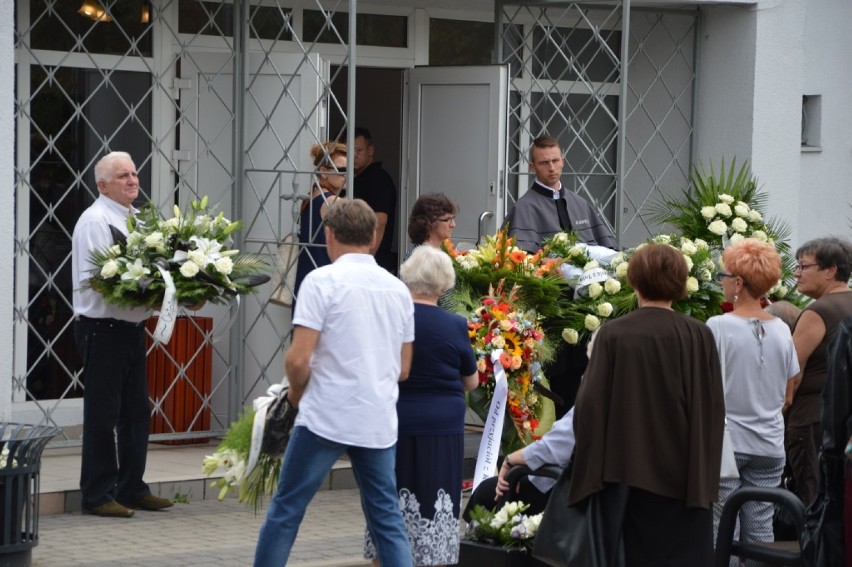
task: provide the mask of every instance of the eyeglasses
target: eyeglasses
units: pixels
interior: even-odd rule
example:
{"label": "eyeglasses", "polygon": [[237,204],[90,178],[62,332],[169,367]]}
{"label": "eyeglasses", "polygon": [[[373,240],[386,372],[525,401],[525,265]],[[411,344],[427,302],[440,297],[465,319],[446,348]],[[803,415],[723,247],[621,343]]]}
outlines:
{"label": "eyeglasses", "polygon": [[802,264],[799,263],[794,266],[793,270],[797,272],[799,272],[803,271],[808,268],[815,266],[818,266],[818,263]]}
{"label": "eyeglasses", "polygon": [[721,272],[717,272],[714,277],[717,282],[721,282],[724,278],[734,278],[738,276],[732,274]]}
{"label": "eyeglasses", "polygon": [[439,218],[436,220],[439,222],[445,222],[449,223],[454,221],[455,220],[455,216],[449,216],[451,217]]}

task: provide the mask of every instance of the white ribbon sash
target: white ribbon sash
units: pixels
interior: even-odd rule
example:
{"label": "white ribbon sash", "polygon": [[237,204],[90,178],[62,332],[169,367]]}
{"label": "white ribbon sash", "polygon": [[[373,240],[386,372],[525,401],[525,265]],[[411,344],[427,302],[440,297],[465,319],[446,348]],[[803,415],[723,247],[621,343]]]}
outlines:
{"label": "white ribbon sash", "polygon": [[500,355],[504,352],[500,349],[493,351],[491,355],[495,380],[495,387],[481,440],[474,473],[473,486],[474,491],[481,481],[495,475],[505,416],[505,409],[508,399],[508,385],[504,369],[500,361]]}
{"label": "white ribbon sash", "polygon": [[268,388],[265,396],[260,396],[253,401],[253,407],[255,411],[253,422],[251,444],[246,472],[244,476],[248,477],[256,464],[259,456],[268,407],[278,396],[285,386],[282,384],[275,384]]}
{"label": "white ribbon sash", "polygon": [[176,297],[176,288],[172,277],[168,269],[158,266],[158,269],[162,276],[166,287],[162,305],[159,311],[159,316],[157,325],[153,334],[154,340],[161,343],[166,344],[170,341],[178,311]]}
{"label": "white ribbon sash", "polygon": [[585,272],[579,277],[578,286],[587,286],[593,283],[598,283],[606,281],[609,277],[607,271],[602,268],[594,268]]}

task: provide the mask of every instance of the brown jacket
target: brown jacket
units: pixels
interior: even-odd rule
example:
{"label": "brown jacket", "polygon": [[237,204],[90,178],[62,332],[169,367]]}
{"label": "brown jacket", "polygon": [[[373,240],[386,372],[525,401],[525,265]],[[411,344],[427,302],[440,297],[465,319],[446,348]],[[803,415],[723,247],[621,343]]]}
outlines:
{"label": "brown jacket", "polygon": [[681,500],[689,507],[709,508],[718,496],[720,463],[725,411],[719,359],[712,333],[703,323],[666,309],[646,307],[606,324],[599,333],[577,397],[574,425],[577,440],[569,498],[572,505],[603,488],[604,483],[621,483],[663,496]]}

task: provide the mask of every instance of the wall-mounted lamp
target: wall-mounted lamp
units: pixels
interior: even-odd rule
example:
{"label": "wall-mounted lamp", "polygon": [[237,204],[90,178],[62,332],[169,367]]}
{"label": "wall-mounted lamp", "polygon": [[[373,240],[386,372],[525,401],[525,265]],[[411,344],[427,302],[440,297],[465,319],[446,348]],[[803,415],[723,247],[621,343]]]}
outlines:
{"label": "wall-mounted lamp", "polygon": [[84,0],[80,8],[79,8],[78,13],[92,20],[100,22],[108,22],[112,21],[112,17],[108,14],[98,0]]}
{"label": "wall-mounted lamp", "polygon": [[[99,0],[83,0],[82,4],[78,11],[78,13],[94,21],[103,22],[110,22],[114,19],[108,14]],[[144,24],[150,23],[151,17],[151,10],[148,2],[142,2],[140,12],[140,22]]]}

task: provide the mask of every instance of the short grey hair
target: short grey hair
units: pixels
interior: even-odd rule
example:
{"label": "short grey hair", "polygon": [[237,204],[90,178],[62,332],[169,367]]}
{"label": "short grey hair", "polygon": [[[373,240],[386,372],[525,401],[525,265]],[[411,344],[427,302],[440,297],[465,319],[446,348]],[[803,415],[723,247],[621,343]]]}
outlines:
{"label": "short grey hair", "polygon": [[121,151],[113,151],[102,157],[96,164],[94,169],[95,179],[98,183],[102,181],[106,182],[110,179],[110,175],[112,170],[110,166],[115,159],[124,159],[133,163],[133,160],[129,153]]}
{"label": "short grey hair", "polygon": [[444,252],[428,245],[422,245],[415,248],[407,260],[400,266],[400,276],[402,280],[413,294],[428,297],[439,297],[455,284],[455,275],[450,257]]}

